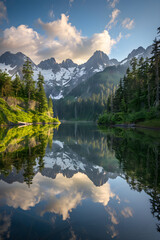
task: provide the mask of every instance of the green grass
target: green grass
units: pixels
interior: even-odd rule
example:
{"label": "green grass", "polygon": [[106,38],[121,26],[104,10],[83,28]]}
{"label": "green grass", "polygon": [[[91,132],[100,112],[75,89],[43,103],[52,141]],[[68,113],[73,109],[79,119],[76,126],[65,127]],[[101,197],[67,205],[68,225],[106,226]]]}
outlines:
{"label": "green grass", "polygon": [[18,108],[13,107],[8,105],[6,101],[4,99],[0,98],[0,125],[7,125],[18,124],[19,122],[34,123],[56,123],[60,124],[59,120],[56,118],[49,117],[46,113],[41,114],[41,113],[31,110],[27,111],[26,112],[24,108],[18,106]]}

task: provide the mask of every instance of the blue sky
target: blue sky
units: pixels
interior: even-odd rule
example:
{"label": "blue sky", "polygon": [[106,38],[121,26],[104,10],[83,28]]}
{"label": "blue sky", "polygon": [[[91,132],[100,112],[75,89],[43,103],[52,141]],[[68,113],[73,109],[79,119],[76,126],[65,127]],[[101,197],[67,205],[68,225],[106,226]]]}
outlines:
{"label": "blue sky", "polygon": [[54,57],[59,62],[68,58],[78,63],[83,63],[97,50],[101,50],[108,54],[110,58],[116,58],[121,61],[124,58],[135,48],[141,46],[146,47],[151,44],[156,35],[157,29],[160,25],[160,0],[82,0],[0,0],[0,54],[6,51],[16,52],[21,51],[33,59],[37,63],[42,60],[47,58]]}

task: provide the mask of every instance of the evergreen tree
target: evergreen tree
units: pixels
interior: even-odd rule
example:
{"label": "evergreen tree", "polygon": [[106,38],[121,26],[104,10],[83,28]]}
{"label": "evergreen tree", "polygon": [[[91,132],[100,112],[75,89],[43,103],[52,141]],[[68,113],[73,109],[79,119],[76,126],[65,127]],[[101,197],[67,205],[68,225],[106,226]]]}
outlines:
{"label": "evergreen tree", "polygon": [[53,117],[53,102],[51,97],[49,97],[48,106],[48,110],[50,114],[51,117]]}
{"label": "evergreen tree", "polygon": [[144,80],[144,85],[145,83],[146,82],[146,86],[147,100],[147,108],[150,109],[151,107],[151,87],[150,72],[150,67],[149,60],[147,57],[146,60],[144,63],[144,79],[146,80],[145,82]]}
{"label": "evergreen tree", "polygon": [[24,63],[22,71],[23,75],[24,85],[25,83],[25,88],[26,96],[28,97],[28,101],[30,101],[30,99],[33,99],[35,95],[35,81],[33,79],[33,72],[31,62],[30,63],[29,59],[28,57],[25,63]]}
{"label": "evergreen tree", "polygon": [[113,101],[113,106],[114,112],[118,112],[121,111],[121,104],[123,97],[123,90],[122,83],[122,79],[120,79],[120,81],[119,88],[115,91],[115,95]]}
{"label": "evergreen tree", "polygon": [[43,113],[44,112],[48,110],[48,105],[46,95],[45,93],[43,83],[44,85],[44,79],[43,75],[39,72],[37,86],[37,92],[38,108],[39,112]]}
{"label": "evergreen tree", "polygon": [[14,80],[12,81],[12,85],[14,93],[14,95],[17,96],[15,97],[20,96],[20,93],[22,89],[22,86],[20,78],[18,74],[16,74],[16,76]]}
{"label": "evergreen tree", "polygon": [[159,86],[159,70],[160,54],[160,41],[159,41],[155,38],[154,42],[152,46],[153,47],[152,50],[153,57],[152,58],[153,61],[155,66],[155,74],[156,90],[156,96],[155,105],[158,106],[159,106],[159,99],[160,95]]}
{"label": "evergreen tree", "polygon": [[0,69],[0,95],[1,97],[8,96],[12,95],[12,89],[11,78],[6,72],[2,72]]}

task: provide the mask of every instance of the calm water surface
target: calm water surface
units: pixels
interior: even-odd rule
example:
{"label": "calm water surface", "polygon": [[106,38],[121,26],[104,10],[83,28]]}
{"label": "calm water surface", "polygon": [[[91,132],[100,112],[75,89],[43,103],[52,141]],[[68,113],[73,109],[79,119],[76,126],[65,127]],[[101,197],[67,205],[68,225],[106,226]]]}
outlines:
{"label": "calm water surface", "polygon": [[83,240],[90,239],[155,240],[160,239],[160,133],[156,131],[146,130],[137,130],[109,129],[104,131],[99,129],[94,124],[70,123],[63,124],[57,129],[50,126],[30,126],[21,128],[5,129],[0,129],[0,239],[52,239],[56,240],[67,239],[72,240],[79,239]]}

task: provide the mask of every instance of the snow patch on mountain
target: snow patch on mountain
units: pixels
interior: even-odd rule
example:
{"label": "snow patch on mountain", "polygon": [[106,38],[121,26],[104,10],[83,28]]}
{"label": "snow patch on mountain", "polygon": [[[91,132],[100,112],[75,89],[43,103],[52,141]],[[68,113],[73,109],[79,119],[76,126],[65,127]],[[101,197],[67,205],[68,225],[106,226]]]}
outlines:
{"label": "snow patch on mountain", "polygon": [[104,67],[101,65],[100,64],[98,69],[94,69],[93,72],[95,73],[100,72],[104,70]]}
{"label": "snow patch on mountain", "polygon": [[9,71],[13,70],[16,68],[14,67],[9,66],[11,65],[7,65],[4,63],[0,63],[0,68],[4,73],[4,71],[10,75]]}
{"label": "snow patch on mountain", "polygon": [[[130,62],[133,57],[137,57],[139,60],[141,56],[145,58],[151,56],[151,45],[146,49],[140,47],[134,50],[129,54],[127,58],[119,62],[115,59],[110,59],[107,55],[100,51],[96,51],[90,59],[85,63],[81,65],[75,64],[72,60],[68,59],[59,64],[58,64],[54,58],[51,58],[43,61],[38,65],[34,64],[30,58],[32,64],[34,75],[33,77],[35,81],[37,81],[39,72],[44,76],[45,84],[45,89],[47,96],[51,96],[53,99],[58,100],[64,97],[68,94],[77,86],[82,82],[86,81],[87,79],[91,77],[96,73],[101,72],[107,67],[112,66],[123,65],[127,68]],[[13,54],[8,51],[0,56],[0,69],[7,72],[13,79],[17,72],[22,78],[22,68],[24,63],[27,57],[22,53]]]}
{"label": "snow patch on mountain", "polygon": [[59,94],[60,95],[58,95],[54,97],[52,95],[52,99],[58,100],[64,97],[62,94],[62,89]]}

